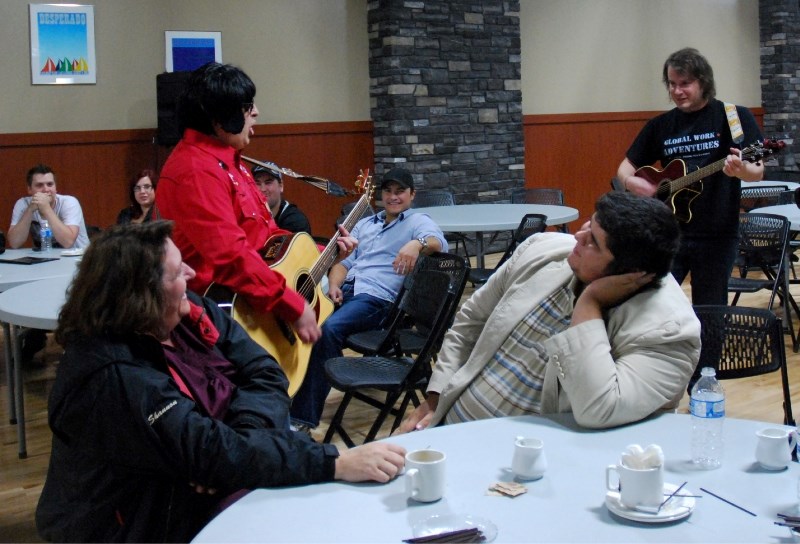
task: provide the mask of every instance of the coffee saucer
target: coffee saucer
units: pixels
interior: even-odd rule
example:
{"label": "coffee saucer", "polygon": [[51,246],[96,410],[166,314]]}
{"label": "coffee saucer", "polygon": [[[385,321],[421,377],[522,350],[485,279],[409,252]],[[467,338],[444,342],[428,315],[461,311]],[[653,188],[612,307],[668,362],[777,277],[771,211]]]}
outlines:
{"label": "coffee saucer", "polygon": [[80,249],[72,249],[64,250],[61,252],[61,256],[81,256],[85,253],[83,248]]}
{"label": "coffee saucer", "polygon": [[[610,512],[626,519],[643,523],[664,523],[683,519],[691,514],[695,506],[696,501],[694,497],[685,496],[695,494],[684,487],[680,492],[669,500],[661,509],[659,513],[649,513],[629,508],[621,503],[619,492],[611,491],[607,492],[605,503]],[[673,484],[665,483],[664,488],[665,499],[679,487]]]}

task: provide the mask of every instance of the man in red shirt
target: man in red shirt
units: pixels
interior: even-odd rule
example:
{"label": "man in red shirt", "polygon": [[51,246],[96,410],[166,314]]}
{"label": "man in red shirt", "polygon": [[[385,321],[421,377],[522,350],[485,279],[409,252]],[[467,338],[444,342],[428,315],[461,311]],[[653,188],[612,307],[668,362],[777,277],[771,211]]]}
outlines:
{"label": "man in red shirt", "polygon": [[[163,167],[156,196],[159,217],[175,221],[173,239],[183,255],[184,261],[195,270],[196,276],[189,284],[190,289],[201,294],[212,282],[220,284],[245,297],[257,312],[272,312],[291,324],[302,342],[314,343],[321,333],[315,313],[303,297],[288,287],[283,276],[269,268],[258,253],[270,236],[284,232],[277,227],[266,201],[241,160],[241,151],[249,144],[259,112],[254,102],[256,86],[243,71],[231,65],[210,63],[193,71],[178,102],[178,120],[184,134]],[[343,230],[339,242],[340,257],[346,257],[358,243]]]}

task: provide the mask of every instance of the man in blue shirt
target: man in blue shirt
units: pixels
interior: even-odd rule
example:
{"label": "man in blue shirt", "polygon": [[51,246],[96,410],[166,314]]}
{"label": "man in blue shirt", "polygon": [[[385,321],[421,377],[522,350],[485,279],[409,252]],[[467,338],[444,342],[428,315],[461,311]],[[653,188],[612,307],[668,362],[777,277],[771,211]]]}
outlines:
{"label": "man in blue shirt", "polygon": [[442,231],[427,214],[407,213],[415,196],[413,175],[405,169],[395,168],[385,174],[381,183],[382,199],[385,209],[376,215],[360,220],[350,232],[359,242],[357,249],[346,258],[332,267],[328,275],[329,284],[328,295],[339,307],[322,325],[322,336],[312,349],[307,374],[292,403],[291,412],[294,426],[299,430],[309,431],[318,425],[330,387],[324,371],[324,362],[330,358],[341,356],[345,339],[351,334],[379,328],[386,317],[402,285],[404,276],[412,271],[420,254],[449,250]]}

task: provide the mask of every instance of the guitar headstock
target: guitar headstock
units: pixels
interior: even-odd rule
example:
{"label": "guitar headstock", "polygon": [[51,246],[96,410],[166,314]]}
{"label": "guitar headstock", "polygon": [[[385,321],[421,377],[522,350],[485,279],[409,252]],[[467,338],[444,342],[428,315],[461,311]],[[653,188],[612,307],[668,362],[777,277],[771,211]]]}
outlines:
{"label": "guitar headstock", "polygon": [[786,147],[786,142],[779,140],[774,140],[766,139],[762,142],[758,142],[746,148],[742,149],[742,159],[752,163],[758,163],[764,158],[779,152]]}
{"label": "guitar headstock", "polygon": [[365,171],[361,169],[354,183],[356,192],[362,193],[366,194],[369,201],[372,197],[374,192],[373,176],[370,173],[369,168]]}

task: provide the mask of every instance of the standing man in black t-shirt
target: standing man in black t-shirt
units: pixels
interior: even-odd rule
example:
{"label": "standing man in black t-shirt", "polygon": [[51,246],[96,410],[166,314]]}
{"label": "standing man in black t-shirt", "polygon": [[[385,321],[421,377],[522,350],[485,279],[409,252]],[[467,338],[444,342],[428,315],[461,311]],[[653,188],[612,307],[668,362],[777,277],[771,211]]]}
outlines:
{"label": "standing man in black t-shirt", "polygon": [[[676,107],[650,120],[635,139],[618,169],[617,176],[627,190],[645,196],[654,196],[657,186],[636,171],[659,161],[663,169],[674,159],[683,159],[687,173],[724,158],[724,168],[702,179],[702,192],[693,199],[687,209],[676,210],[682,229],[682,244],[671,271],[680,284],[691,271],[692,304],[728,304],[727,283],[732,270],[737,250],[741,187],[740,180],[757,181],[763,178],[763,164],[743,161],[738,150],[762,140],[759,128],[751,112],[746,107],[727,105],[716,99],[713,71],[707,60],[696,49],[686,48],[669,55],[663,66],[663,81]],[[697,183],[689,188],[698,189]]]}
{"label": "standing man in black t-shirt", "polygon": [[302,211],[295,205],[283,199],[283,182],[281,170],[273,163],[265,163],[266,167],[257,164],[252,170],[252,175],[261,192],[265,197],[275,220],[279,228],[292,232],[305,232],[311,235],[311,227],[308,219]]}

